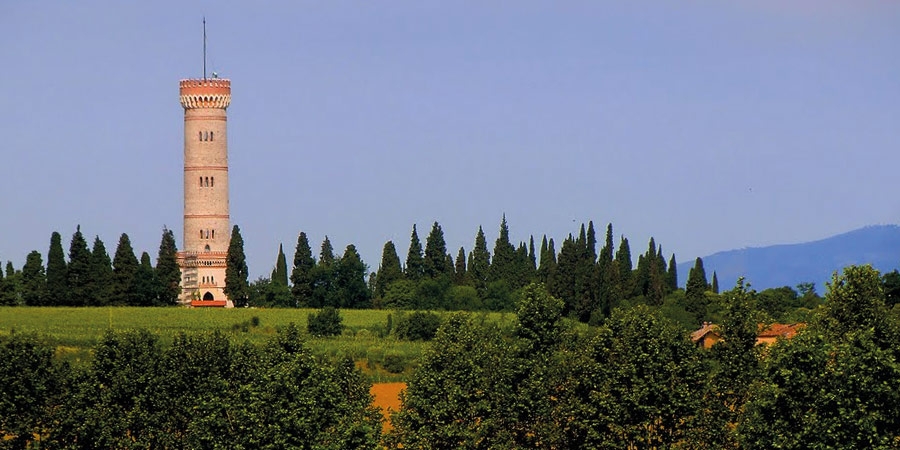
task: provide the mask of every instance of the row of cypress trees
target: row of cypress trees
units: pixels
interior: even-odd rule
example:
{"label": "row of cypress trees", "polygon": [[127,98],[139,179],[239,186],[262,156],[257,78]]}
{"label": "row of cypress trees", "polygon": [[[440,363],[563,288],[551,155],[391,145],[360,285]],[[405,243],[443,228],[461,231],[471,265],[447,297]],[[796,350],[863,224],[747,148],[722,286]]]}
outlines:
{"label": "row of cypress trees", "polygon": [[70,242],[67,261],[63,248],[61,235],[57,232],[52,232],[46,267],[40,252],[36,251],[29,252],[22,270],[15,270],[11,262],[7,263],[5,277],[0,272],[0,305],[53,306],[98,306],[115,305],[150,306],[175,304],[178,298],[181,274],[176,259],[177,250],[173,231],[164,228],[155,267],[148,252],[142,252],[138,260],[127,234],[123,233],[119,239],[113,258],[110,257],[102,240],[96,236],[90,249],[79,225]]}

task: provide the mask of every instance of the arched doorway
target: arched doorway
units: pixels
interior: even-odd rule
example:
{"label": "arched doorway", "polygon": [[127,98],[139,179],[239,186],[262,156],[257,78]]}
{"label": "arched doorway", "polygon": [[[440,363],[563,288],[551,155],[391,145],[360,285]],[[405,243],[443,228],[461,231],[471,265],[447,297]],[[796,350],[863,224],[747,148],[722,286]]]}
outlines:
{"label": "arched doorway", "polygon": [[203,300],[206,301],[210,301],[214,300],[214,297],[212,293],[210,292],[206,292],[203,297]]}

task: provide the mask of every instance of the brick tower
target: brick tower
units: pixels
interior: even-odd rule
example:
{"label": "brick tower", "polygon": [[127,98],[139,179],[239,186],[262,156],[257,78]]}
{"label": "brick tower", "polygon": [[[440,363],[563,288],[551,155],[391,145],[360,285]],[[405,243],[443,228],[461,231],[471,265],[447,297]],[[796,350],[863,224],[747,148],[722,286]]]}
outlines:
{"label": "brick tower", "polygon": [[230,79],[205,78],[199,79],[188,79],[180,81],[180,102],[184,110],[184,219],[183,250],[177,255],[182,274],[180,302],[194,306],[233,306],[224,293],[226,258],[230,237],[230,221],[229,212],[226,111],[231,99]]}

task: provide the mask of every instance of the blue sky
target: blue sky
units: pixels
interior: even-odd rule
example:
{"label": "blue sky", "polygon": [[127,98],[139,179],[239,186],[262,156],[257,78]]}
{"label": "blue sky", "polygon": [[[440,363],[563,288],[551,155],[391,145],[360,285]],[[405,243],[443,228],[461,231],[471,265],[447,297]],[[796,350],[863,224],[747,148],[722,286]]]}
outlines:
{"label": "blue sky", "polygon": [[643,252],[651,235],[681,262],[726,249],[814,240],[870,224],[898,223],[897,168],[900,164],[900,3],[893,1],[753,1],[511,2],[359,2],[325,1],[269,2],[5,2],[0,5],[0,220],[0,258],[21,266],[29,250],[47,251],[51,231],[61,231],[66,246],[78,223],[90,238],[99,234],[112,254],[119,234],[127,231],[136,249],[156,254],[163,225],[182,235],[182,110],[178,102],[178,80],[201,75],[201,18],[208,18],[209,68],[232,80],[233,100],[228,112],[232,221],[241,226],[252,277],[269,274],[280,242],[291,257],[298,232],[306,231],[316,251],[327,233],[338,251],[353,242],[372,271],[377,269],[384,241],[393,240],[404,259],[413,222],[424,240],[433,221],[441,222],[450,252],[472,247],[477,226],[483,225],[492,246],[502,213],[506,213],[514,242],[547,234],[559,241],[589,219],[602,231],[608,221],[630,240],[633,253]]}

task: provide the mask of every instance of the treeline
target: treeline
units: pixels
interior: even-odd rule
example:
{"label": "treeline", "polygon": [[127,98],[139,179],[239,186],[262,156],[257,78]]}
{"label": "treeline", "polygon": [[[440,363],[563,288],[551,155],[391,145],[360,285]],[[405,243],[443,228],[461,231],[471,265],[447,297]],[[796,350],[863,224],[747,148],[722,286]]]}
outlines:
{"label": "treeline", "polygon": [[525,288],[517,311],[518,323],[513,329],[502,329],[464,314],[453,315],[442,327],[409,383],[401,410],[392,417],[393,430],[386,437],[389,448],[643,448],[720,449],[897,448],[900,443],[900,316],[889,311],[879,273],[869,266],[849,267],[831,281],[824,305],[817,306],[807,327],[791,340],[782,339],[768,347],[756,345],[759,295],[739,282],[735,288],[722,294],[726,304],[721,324],[722,340],[708,351],[693,344],[683,330],[647,304],[615,309],[599,327],[573,328],[563,321],[564,304],[536,284]]}
{"label": "treeline", "polygon": [[0,448],[22,449],[31,448],[76,449],[120,448],[160,448],[179,449],[216,448],[250,449],[265,448],[354,449],[376,448],[381,434],[381,413],[372,406],[368,383],[350,360],[334,362],[314,358],[296,327],[289,326],[263,347],[233,343],[223,334],[181,335],[163,349],[157,336],[144,331],[108,332],[93,350],[93,359],[87,366],[74,368],[53,361],[54,348],[35,336],[17,333],[0,338]]}
{"label": "treeline", "polygon": [[[680,289],[675,254],[667,255],[651,236],[645,251],[638,255],[635,267],[628,238],[621,236],[616,246],[612,224],[607,225],[604,240],[598,243],[593,222],[581,226],[577,235],[566,236],[558,250],[554,239],[543,236],[538,247],[533,237],[514,246],[510,240],[508,224],[504,215],[499,228],[499,234],[490,250],[483,228],[478,228],[471,251],[459,247],[455,256],[448,250],[440,223],[434,222],[423,244],[414,224],[405,260],[401,261],[396,245],[391,241],[385,242],[378,270],[367,275],[367,269],[353,245],[348,245],[342,256],[336,256],[327,235],[315,258],[306,233],[299,234],[291,267],[281,246],[270,278],[262,277],[249,284],[248,303],[254,306],[277,307],[309,307],[466,310],[513,311],[521,296],[522,288],[532,282],[543,283],[552,295],[563,301],[563,315],[596,325],[616,307],[643,304],[662,309],[664,314],[690,328],[704,321],[718,320],[722,310],[717,275],[708,278],[701,259],[697,258],[684,289]],[[821,300],[810,283],[802,283],[799,292],[789,287],[764,293],[768,301],[763,303],[775,319],[803,319]]]}
{"label": "treeline", "polygon": [[0,270],[0,305],[53,306],[105,306],[109,305],[146,306],[175,305],[180,291],[181,274],[176,259],[177,250],[174,235],[171,230],[164,228],[155,267],[148,252],[142,252],[138,260],[127,233],[120,236],[113,258],[110,257],[102,240],[96,236],[90,249],[79,225],[70,241],[67,261],[63,248],[61,235],[57,232],[52,232],[46,266],[41,253],[35,250],[29,253],[21,270],[16,270],[11,262],[7,262],[5,276]]}

